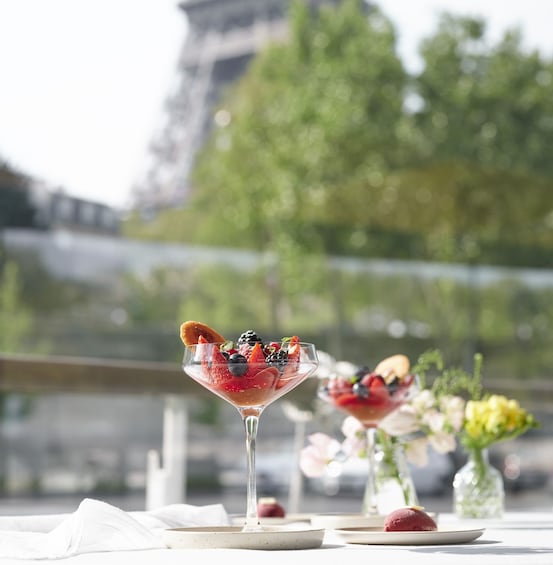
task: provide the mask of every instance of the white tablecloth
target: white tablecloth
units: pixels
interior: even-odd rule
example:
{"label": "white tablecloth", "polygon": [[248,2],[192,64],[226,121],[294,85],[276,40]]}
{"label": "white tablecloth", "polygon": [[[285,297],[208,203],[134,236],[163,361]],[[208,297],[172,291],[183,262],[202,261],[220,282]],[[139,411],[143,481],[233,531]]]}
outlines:
{"label": "white tablecloth", "polygon": [[[326,532],[323,546],[318,549],[289,551],[268,551],[241,549],[153,549],[131,551],[117,551],[86,553],[56,561],[65,565],[85,565],[92,564],[113,565],[150,565],[157,562],[166,565],[184,565],[198,562],[213,563],[238,562],[242,565],[280,565],[284,562],[288,565],[315,563],[319,565],[361,565],[390,563],[452,565],[553,565],[553,512],[510,512],[501,520],[482,520],[460,521],[450,514],[439,514],[439,525],[459,528],[485,528],[484,534],[473,542],[447,545],[405,546],[343,544],[331,530]],[[21,565],[46,561],[11,559],[1,559],[0,563],[10,565]],[[9,523],[9,517],[2,517],[0,523],[4,527]]]}

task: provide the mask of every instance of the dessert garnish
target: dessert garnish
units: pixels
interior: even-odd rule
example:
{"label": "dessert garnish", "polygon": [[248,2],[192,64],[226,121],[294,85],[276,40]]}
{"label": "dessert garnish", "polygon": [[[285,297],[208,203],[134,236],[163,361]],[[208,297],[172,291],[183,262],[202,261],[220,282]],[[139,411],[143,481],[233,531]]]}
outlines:
{"label": "dessert garnish", "polygon": [[180,335],[181,339],[185,345],[191,345],[199,343],[199,338],[201,337],[206,341],[210,343],[224,343],[226,340],[221,334],[206,324],[201,322],[191,320],[182,323],[180,327]]}

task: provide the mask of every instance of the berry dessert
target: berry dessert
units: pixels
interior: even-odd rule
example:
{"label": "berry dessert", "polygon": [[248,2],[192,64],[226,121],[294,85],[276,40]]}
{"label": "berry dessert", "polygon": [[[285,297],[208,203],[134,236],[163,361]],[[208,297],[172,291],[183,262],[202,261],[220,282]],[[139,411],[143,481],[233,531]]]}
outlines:
{"label": "berry dessert", "polygon": [[372,370],[365,366],[360,367],[353,375],[339,375],[329,378],[319,391],[319,395],[325,400],[341,410],[358,419],[366,428],[377,427],[379,422],[386,416],[404,403],[409,393],[411,385],[414,381],[414,375],[410,374],[410,362],[406,356],[398,354],[384,359]]}
{"label": "berry dessert", "polygon": [[244,331],[235,341],[227,340],[218,332],[205,324],[194,321],[188,321],[181,324],[180,333],[181,339],[186,346],[195,348],[195,365],[191,374],[193,378],[220,396],[237,406],[241,407],[265,405],[293,388],[313,370],[312,364],[300,363],[301,345],[298,337],[294,336],[277,341],[265,341],[253,330]]}
{"label": "berry dessert", "polygon": [[259,518],[284,518],[286,514],[285,510],[282,505],[278,502],[276,498],[272,497],[267,497],[263,498],[260,498],[257,505],[257,510]]}
{"label": "berry dessert", "polygon": [[384,531],[392,532],[401,531],[437,531],[437,525],[434,519],[424,511],[424,507],[414,506],[409,507],[400,508],[393,511],[386,516],[383,527]]}

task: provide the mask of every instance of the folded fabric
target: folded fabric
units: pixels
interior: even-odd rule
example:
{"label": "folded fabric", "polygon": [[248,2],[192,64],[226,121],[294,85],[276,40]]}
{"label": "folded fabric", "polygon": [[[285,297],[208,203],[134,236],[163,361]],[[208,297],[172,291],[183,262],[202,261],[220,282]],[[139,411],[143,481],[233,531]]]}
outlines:
{"label": "folded fabric", "polygon": [[222,505],[195,506],[184,504],[171,505],[147,512],[127,512],[101,501],[87,498],[82,501],[74,513],[47,516],[3,517],[0,521],[0,558],[25,559],[57,559],[84,553],[109,551],[140,550],[162,548],[166,547],[161,538],[161,532],[167,528],[208,525],[230,525],[229,517]]}

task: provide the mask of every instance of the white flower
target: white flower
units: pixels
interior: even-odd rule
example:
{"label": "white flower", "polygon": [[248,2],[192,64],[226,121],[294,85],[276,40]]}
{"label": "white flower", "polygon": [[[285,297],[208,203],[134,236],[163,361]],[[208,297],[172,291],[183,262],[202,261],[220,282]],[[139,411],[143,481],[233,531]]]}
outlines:
{"label": "white flower", "polygon": [[387,416],[380,422],[379,427],[391,436],[399,436],[409,434],[419,430],[420,426],[415,408],[410,404],[404,404]]}
{"label": "white flower", "polygon": [[454,450],[456,446],[456,439],[455,435],[443,432],[438,432],[428,436],[428,440],[435,451],[442,454],[450,452]]}
{"label": "white flower", "polygon": [[310,444],[302,449],[300,456],[300,468],[307,477],[317,477],[322,475],[325,471],[326,466],[330,463],[341,449],[341,444],[336,440],[323,433],[316,433],[308,436]]}
{"label": "white flower", "polygon": [[337,375],[354,375],[357,370],[357,366],[348,361],[338,361],[331,355],[324,351],[318,350],[317,355],[319,363],[317,368],[313,375],[314,377],[323,379]]}
{"label": "white flower", "polygon": [[323,379],[329,377],[335,373],[336,359],[329,354],[323,351],[317,351],[318,362],[319,360],[318,366],[314,374],[315,377]]}
{"label": "white flower", "polygon": [[362,440],[365,435],[365,431],[363,426],[360,421],[356,418],[352,416],[347,416],[342,423],[341,430],[346,438],[356,438],[361,437]]}
{"label": "white flower", "polygon": [[455,432],[460,431],[464,420],[465,406],[465,400],[458,396],[444,395],[440,400],[440,409],[445,415],[447,420],[450,424]]}
{"label": "white flower", "polygon": [[423,414],[422,419],[422,423],[428,426],[430,433],[437,433],[441,432],[444,428],[446,423],[446,418],[444,414],[440,412],[435,409],[432,409]]}
{"label": "white flower", "polygon": [[418,466],[423,467],[428,464],[428,439],[424,436],[408,441],[404,445],[405,454],[409,461]]}
{"label": "white flower", "polygon": [[353,376],[356,372],[358,370],[358,366],[355,365],[350,362],[346,361],[339,361],[335,363],[334,371],[335,369],[335,374],[340,375],[344,375]]}
{"label": "white flower", "polygon": [[427,409],[431,408],[436,404],[436,400],[434,395],[429,389],[424,389],[415,396],[412,399],[409,403],[413,406],[418,413],[424,413]]}

